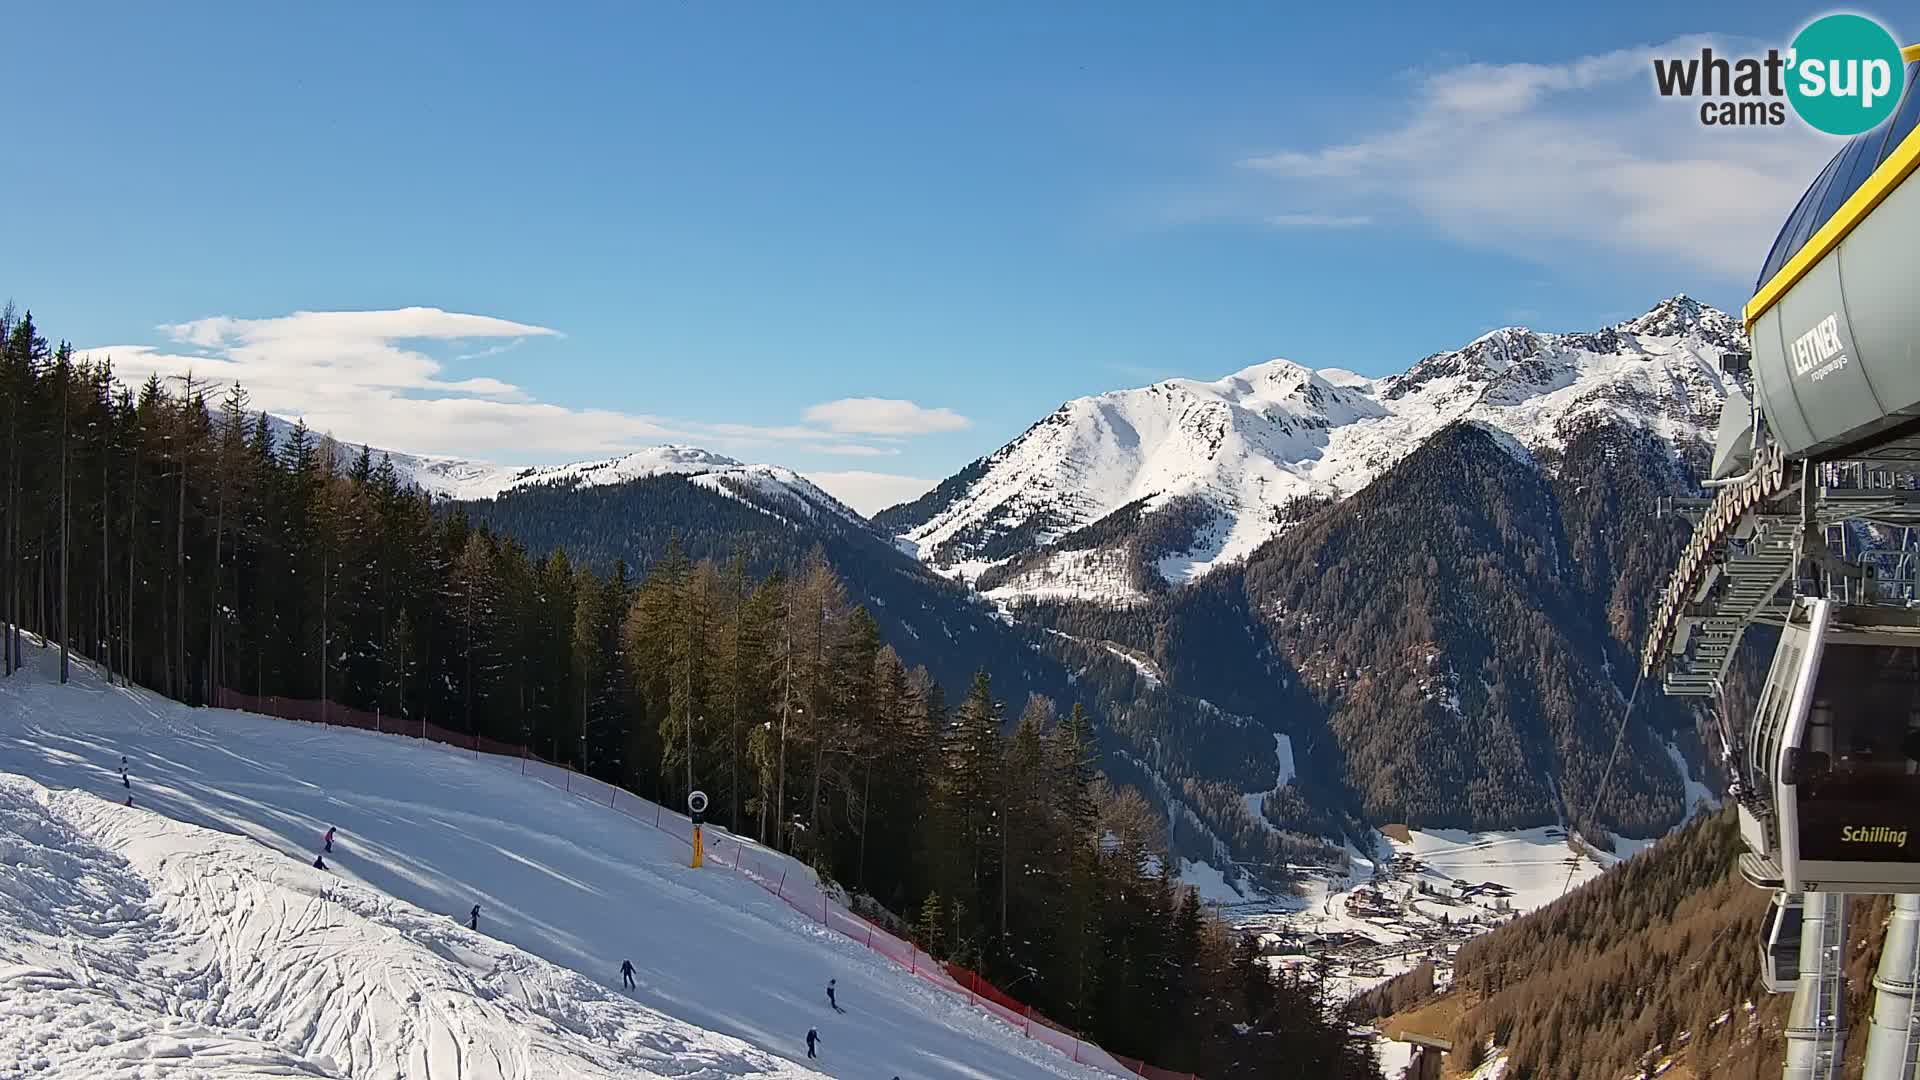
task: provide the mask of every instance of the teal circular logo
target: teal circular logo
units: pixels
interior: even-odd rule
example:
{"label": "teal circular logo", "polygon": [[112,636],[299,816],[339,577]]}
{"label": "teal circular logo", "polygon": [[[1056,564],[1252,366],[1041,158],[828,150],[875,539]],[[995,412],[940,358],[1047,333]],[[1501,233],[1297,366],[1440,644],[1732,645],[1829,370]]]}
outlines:
{"label": "teal circular logo", "polygon": [[1848,136],[1868,131],[1887,120],[1900,101],[1905,75],[1900,46],[1888,31],[1873,20],[1854,14],[1832,14],[1813,21],[1798,34],[1792,44],[1787,92],[1795,111],[1808,125],[1831,135]]}

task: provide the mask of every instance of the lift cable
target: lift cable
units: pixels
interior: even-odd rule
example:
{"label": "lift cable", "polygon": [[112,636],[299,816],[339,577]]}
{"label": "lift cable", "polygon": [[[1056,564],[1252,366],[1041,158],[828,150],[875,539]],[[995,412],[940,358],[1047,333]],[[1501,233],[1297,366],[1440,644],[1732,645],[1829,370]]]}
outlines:
{"label": "lift cable", "polygon": [[[1638,676],[1621,717],[1612,749],[1599,786],[1593,799],[1586,820],[1593,821],[1606,792],[1609,781],[1622,745],[1630,716],[1645,678],[1644,672]],[[1560,896],[1565,896],[1578,869],[1577,860],[1569,869],[1569,871]],[[1569,831],[1570,838],[1578,830],[1580,822],[1576,820]]]}

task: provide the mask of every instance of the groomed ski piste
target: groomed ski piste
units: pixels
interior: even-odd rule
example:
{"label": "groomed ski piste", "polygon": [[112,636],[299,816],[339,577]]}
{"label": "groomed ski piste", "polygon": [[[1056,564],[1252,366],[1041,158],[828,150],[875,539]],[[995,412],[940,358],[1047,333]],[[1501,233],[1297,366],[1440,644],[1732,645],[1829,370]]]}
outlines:
{"label": "groomed ski piste", "polygon": [[[469,753],[418,740],[183,706],[143,690],[114,687],[84,663],[60,686],[57,652],[28,641],[26,669],[0,682],[0,1076],[41,1078],[310,1076],[381,1080],[651,1077],[1097,1078],[1113,1073],[1079,1063],[800,912],[753,880],[723,867],[689,868],[687,847],[673,835]],[[311,865],[329,826],[339,830],[324,871]],[[637,988],[622,990],[621,960],[634,963]],[[819,1059],[805,1059],[808,1029],[820,1032]],[[824,986],[832,978],[845,1014],[829,1009]],[[481,905],[478,933],[465,925],[472,905]],[[121,786],[120,756],[127,756],[132,787]]]}

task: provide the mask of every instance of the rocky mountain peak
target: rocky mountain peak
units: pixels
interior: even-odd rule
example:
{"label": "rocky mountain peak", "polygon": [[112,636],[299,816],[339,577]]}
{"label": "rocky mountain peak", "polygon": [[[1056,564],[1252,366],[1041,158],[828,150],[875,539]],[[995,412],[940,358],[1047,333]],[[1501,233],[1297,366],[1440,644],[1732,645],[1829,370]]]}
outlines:
{"label": "rocky mountain peak", "polygon": [[[1484,425],[1520,456],[1561,447],[1578,430],[1611,421],[1642,429],[1677,448],[1705,441],[1724,398],[1724,364],[1746,347],[1732,318],[1681,294],[1626,322],[1585,333],[1547,333],[1516,325],[1493,330],[1457,348],[1427,355],[1402,374],[1371,380],[1340,368],[1316,370],[1286,359],[1266,360],[1214,382],[1181,379],[1074,400],[927,498],[885,517],[932,566],[973,579],[992,566],[995,597],[1082,596],[1129,602],[1168,583],[1179,584],[1241,559],[1289,525],[1289,505],[1342,499],[1362,489],[1433,436],[1458,421]],[[1102,541],[1092,549],[1083,530],[1097,524]],[[1104,520],[1124,507],[1133,526]]]}

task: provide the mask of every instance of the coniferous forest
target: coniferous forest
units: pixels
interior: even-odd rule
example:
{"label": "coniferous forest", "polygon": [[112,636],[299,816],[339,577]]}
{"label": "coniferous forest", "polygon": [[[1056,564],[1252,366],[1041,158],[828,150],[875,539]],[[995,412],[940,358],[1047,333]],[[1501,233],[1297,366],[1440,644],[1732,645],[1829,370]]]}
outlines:
{"label": "coniferous forest", "polygon": [[1000,701],[986,674],[952,688],[903,663],[821,554],[763,572],[742,558],[691,560],[671,541],[638,578],[622,564],[591,570],[560,550],[533,553],[414,489],[386,460],[296,427],[284,434],[250,407],[245,389],[191,380],[122,385],[105,358],[79,357],[10,307],[0,318],[0,671],[11,677],[26,649],[53,648],[94,661],[117,679],[203,706],[225,689],[259,697],[318,699],[505,741],[672,805],[698,786],[713,799],[708,819],[792,852],[909,923],[916,938],[1115,1051],[1206,1076],[1375,1076],[1372,1055],[1307,987],[1275,974],[1168,875],[1164,820],[1135,790],[1110,786],[1095,766],[1093,723],[1078,701]]}

